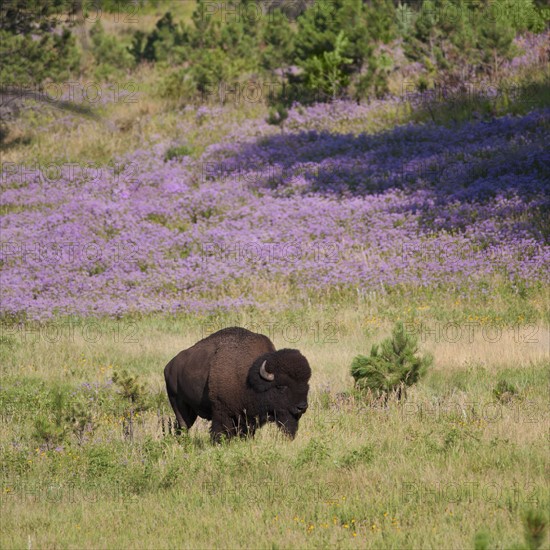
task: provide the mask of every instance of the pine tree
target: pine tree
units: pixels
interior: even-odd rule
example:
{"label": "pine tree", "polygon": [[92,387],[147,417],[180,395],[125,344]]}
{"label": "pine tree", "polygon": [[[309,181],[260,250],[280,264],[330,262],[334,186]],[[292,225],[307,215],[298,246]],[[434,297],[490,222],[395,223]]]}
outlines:
{"label": "pine tree", "polygon": [[268,21],[263,30],[262,38],[264,49],[261,55],[261,66],[268,70],[272,70],[280,68],[284,68],[291,64],[294,46],[294,32],[289,22],[288,17],[279,10],[276,10],[271,13]]}
{"label": "pine tree", "polygon": [[392,332],[392,336],[386,339],[379,345],[373,345],[369,356],[359,355],[354,358],[351,367],[351,373],[355,381],[356,388],[363,392],[369,390],[380,396],[387,398],[390,393],[395,392],[397,399],[402,398],[403,389],[416,383],[426,372],[433,362],[432,356],[428,354],[421,357],[416,355],[418,351],[417,340],[414,336],[406,333],[403,323],[398,321]]}
{"label": "pine tree", "polygon": [[344,52],[349,43],[349,41],[342,30],[336,38],[333,51],[326,51],[321,55],[305,60],[302,64],[305,74],[306,85],[310,90],[321,94],[326,98],[332,98],[333,100],[346,88],[349,83],[349,78],[344,69],[346,65],[352,64],[352,59],[344,56]]}
{"label": "pine tree", "polygon": [[[68,78],[72,72],[79,68],[80,58],[74,39],[69,27],[74,21],[61,25],[62,15],[68,13],[76,4],[67,0],[11,0],[7,2],[0,2],[0,81],[3,86],[39,87],[47,79],[56,81]],[[61,32],[56,31],[62,26]]]}
{"label": "pine tree", "polygon": [[138,376],[129,374],[125,369],[121,371],[115,371],[112,378],[113,382],[119,387],[122,398],[127,402],[126,409],[124,413],[123,428],[124,436],[133,441],[134,429],[134,415],[139,412],[146,411],[150,406],[149,397],[144,384],[140,382]]}

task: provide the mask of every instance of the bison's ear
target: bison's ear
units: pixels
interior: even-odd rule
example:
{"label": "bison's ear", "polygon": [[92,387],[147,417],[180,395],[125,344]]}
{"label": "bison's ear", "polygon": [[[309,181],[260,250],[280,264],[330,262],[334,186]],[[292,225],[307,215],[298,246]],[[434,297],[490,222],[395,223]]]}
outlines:
{"label": "bison's ear", "polygon": [[256,391],[261,392],[267,391],[272,385],[276,375],[271,371],[274,365],[270,364],[270,354],[265,354],[255,360],[249,371],[247,379],[248,384]]}

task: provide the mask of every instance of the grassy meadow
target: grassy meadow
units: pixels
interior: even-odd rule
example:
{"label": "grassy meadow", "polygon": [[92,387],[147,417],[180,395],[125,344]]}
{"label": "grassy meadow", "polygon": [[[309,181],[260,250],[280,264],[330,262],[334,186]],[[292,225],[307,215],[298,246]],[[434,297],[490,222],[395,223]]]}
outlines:
{"label": "grassy meadow", "polygon": [[[2,548],[213,548],[473,548],[475,537],[488,536],[489,548],[519,548],[524,542],[523,516],[530,510],[547,510],[550,503],[548,487],[548,325],[541,323],[503,327],[501,337],[480,318],[475,328],[457,338],[456,327],[422,314],[423,329],[416,323],[421,350],[433,352],[437,361],[429,374],[402,402],[390,400],[387,406],[351,396],[350,362],[356,353],[366,353],[392,326],[358,307],[333,313],[321,311],[275,317],[198,319],[158,318],[107,320],[71,320],[3,327],[1,411],[2,515]],[[199,420],[188,435],[177,437],[168,433],[169,404],[164,396],[162,368],[173,355],[214,330],[235,322],[271,333],[277,347],[298,347],[312,364],[310,407],[302,419],[296,440],[288,443],[273,426],[264,427],[253,440],[238,440],[215,447],[210,444],[207,422]],[[70,429],[56,439],[37,441],[36,418],[56,416],[56,396],[64,395],[63,411],[74,401],[85,400],[93,422],[77,437]],[[124,429],[124,405],[110,381],[113,372],[122,368],[140,375],[151,401],[148,410],[136,414],[131,438]],[[496,398],[493,390],[501,379],[516,387],[517,394]]]}

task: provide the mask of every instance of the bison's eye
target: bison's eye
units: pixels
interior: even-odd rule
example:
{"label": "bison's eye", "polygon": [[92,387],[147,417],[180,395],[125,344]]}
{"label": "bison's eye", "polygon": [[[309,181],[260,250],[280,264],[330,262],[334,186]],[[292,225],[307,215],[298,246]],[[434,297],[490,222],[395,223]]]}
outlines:
{"label": "bison's eye", "polygon": [[283,385],[278,385],[276,386],[278,390],[282,392],[282,391],[286,390],[287,386]]}

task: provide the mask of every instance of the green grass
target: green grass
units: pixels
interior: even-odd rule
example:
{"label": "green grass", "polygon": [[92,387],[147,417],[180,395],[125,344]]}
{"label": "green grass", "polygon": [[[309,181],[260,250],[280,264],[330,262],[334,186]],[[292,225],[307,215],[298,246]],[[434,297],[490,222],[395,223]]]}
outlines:
{"label": "green grass", "polygon": [[[353,382],[348,370],[352,358],[389,334],[391,325],[384,321],[372,323],[365,331],[365,313],[347,309],[316,315],[321,322],[338,321],[340,328],[336,342],[323,341],[309,325],[313,318],[295,313],[269,319],[279,324],[272,337],[277,347],[297,347],[308,357],[313,369],[309,409],[302,420],[296,440],[289,442],[272,426],[261,428],[255,439],[214,446],[209,443],[208,423],[200,420],[188,435],[177,438],[167,432],[171,411],[164,393],[162,370],[169,358],[218,327],[199,319],[150,317],[142,319],[96,320],[102,335],[95,343],[82,338],[88,319],[71,328],[59,321],[58,332],[50,325],[3,325],[1,354],[0,427],[2,530],[0,544],[4,548],[114,547],[123,548],[208,548],[220,546],[250,548],[472,548],[477,532],[487,532],[492,547],[510,548],[523,542],[523,516],[530,510],[547,510],[550,502],[547,480],[548,416],[548,326],[538,325],[538,343],[521,344],[507,331],[497,344],[476,338],[472,344],[440,342],[428,337],[420,347],[435,354],[435,365],[423,381],[410,391],[405,402],[390,400],[388,406],[358,401],[349,394]],[[60,442],[48,445],[36,435],[36,418],[54,419],[58,394],[65,395],[64,411],[76,400],[85,399],[97,428],[80,442],[73,433],[67,433]],[[125,368],[145,383],[152,407],[135,416],[133,440],[123,435],[125,403],[108,382],[114,370]],[[501,379],[515,385],[518,394],[510,401],[498,402],[492,392]],[[285,323],[302,326],[301,337],[292,344],[283,338]]]}

